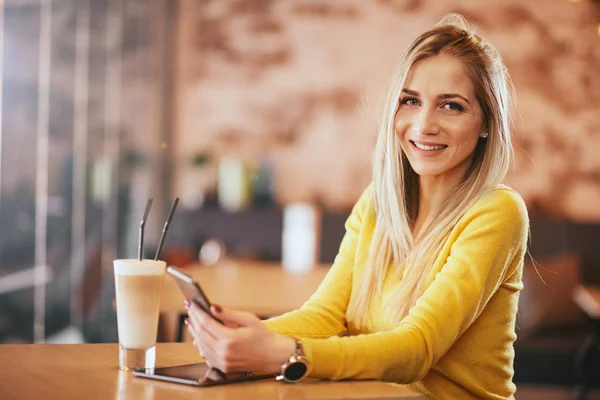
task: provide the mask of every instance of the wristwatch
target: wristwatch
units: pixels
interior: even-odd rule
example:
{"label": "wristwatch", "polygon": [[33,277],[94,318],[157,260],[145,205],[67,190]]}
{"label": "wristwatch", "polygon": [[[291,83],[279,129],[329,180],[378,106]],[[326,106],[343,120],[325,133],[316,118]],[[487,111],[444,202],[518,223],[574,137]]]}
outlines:
{"label": "wristwatch", "polygon": [[288,360],[281,366],[280,373],[276,379],[289,383],[295,383],[300,381],[307,375],[309,366],[304,353],[302,345],[299,339],[295,338],[295,350]]}

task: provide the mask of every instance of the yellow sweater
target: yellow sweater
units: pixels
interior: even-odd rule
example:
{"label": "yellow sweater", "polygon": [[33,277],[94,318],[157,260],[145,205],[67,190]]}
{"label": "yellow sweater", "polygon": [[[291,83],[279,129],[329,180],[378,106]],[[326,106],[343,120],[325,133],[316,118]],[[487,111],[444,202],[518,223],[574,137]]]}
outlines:
{"label": "yellow sweater", "polygon": [[333,266],[316,292],[300,309],[265,322],[268,327],[281,334],[300,337],[311,368],[310,376],[335,380],[346,379],[372,379],[407,384],[431,398],[448,399],[512,399],[516,388],[512,382],[516,315],[528,234],[528,216],[524,202],[516,192],[505,186],[499,186],[484,194],[457,223],[436,260],[431,282],[410,312],[399,324],[385,319],[384,303],[398,283],[388,278],[367,329],[358,329],[346,316],[347,305],[359,282],[374,229],[375,214],[371,186],[362,194],[346,224],[346,232]]}

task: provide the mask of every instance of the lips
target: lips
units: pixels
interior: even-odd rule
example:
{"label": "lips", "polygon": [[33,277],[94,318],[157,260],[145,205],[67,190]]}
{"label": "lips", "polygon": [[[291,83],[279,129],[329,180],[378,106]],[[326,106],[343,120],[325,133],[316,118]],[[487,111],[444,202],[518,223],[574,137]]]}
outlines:
{"label": "lips", "polygon": [[434,143],[427,142],[427,143],[410,140],[410,141],[414,147],[420,150],[425,151],[439,151],[443,150],[448,147],[447,145]]}

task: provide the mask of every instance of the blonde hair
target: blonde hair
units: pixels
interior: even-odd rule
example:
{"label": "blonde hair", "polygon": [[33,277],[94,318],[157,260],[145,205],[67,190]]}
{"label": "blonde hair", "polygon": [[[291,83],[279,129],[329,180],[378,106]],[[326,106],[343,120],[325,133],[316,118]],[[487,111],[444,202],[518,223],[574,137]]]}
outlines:
{"label": "blonde hair", "polygon": [[[404,318],[425,289],[436,258],[454,226],[474,202],[484,193],[501,182],[507,173],[512,158],[511,129],[514,90],[511,80],[499,54],[494,47],[470,29],[465,19],[458,14],[450,14],[442,19],[436,26],[420,35],[405,52],[396,68],[386,104],[373,157],[373,200],[376,213],[376,225],[359,290],[351,296],[346,317],[358,326],[366,326],[369,320],[369,311],[374,299],[380,297],[388,269],[393,265],[397,277],[402,277],[401,284],[386,306],[388,314],[396,323]],[[472,162],[461,182],[451,191],[436,217],[422,229],[422,233],[415,239],[411,233],[418,210],[419,198],[418,176],[411,167],[402,149],[394,127],[394,121],[399,105],[399,99],[410,69],[417,61],[440,54],[451,55],[463,63],[475,87],[475,94],[483,112],[483,129],[490,135],[485,139],[480,139],[475,149]]]}

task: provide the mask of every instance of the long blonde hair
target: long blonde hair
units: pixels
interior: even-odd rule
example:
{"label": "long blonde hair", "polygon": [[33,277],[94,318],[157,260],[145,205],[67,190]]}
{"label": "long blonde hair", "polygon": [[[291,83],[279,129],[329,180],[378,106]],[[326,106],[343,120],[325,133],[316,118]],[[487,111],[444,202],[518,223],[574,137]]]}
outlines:
{"label": "long blonde hair", "polygon": [[[442,19],[436,26],[420,35],[405,52],[396,68],[386,104],[373,157],[373,198],[376,215],[376,225],[362,280],[357,291],[351,297],[346,317],[358,326],[368,325],[370,307],[375,299],[381,296],[382,288],[390,266],[396,268],[396,277],[402,277],[401,284],[386,306],[389,316],[397,322],[404,318],[425,289],[435,261],[451,231],[470,206],[484,193],[501,182],[507,173],[512,158],[511,129],[514,90],[511,80],[499,54],[495,48],[471,30],[463,16],[451,14]],[[449,55],[461,60],[475,87],[475,95],[483,111],[484,129],[490,135],[485,139],[480,139],[474,151],[473,160],[463,179],[450,193],[436,217],[427,225],[423,227],[422,234],[415,239],[411,233],[418,212],[419,196],[418,176],[411,167],[402,149],[394,127],[395,116],[398,110],[400,94],[412,66],[418,61],[439,54]]]}

